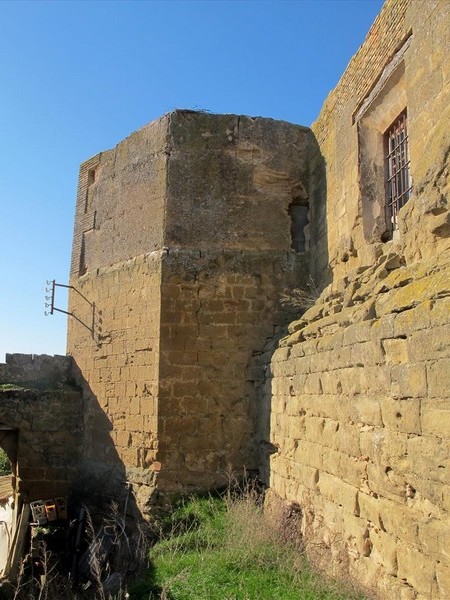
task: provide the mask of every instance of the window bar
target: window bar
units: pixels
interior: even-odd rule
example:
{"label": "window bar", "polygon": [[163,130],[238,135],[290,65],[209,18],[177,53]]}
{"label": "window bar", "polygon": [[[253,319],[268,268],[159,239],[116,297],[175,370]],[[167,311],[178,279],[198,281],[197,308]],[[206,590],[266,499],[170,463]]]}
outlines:
{"label": "window bar", "polygon": [[393,124],[385,134],[387,154],[386,158],[387,172],[387,199],[388,219],[391,230],[397,229],[398,225],[398,213],[410,197],[412,189],[409,168],[408,141],[406,117],[406,110]]}

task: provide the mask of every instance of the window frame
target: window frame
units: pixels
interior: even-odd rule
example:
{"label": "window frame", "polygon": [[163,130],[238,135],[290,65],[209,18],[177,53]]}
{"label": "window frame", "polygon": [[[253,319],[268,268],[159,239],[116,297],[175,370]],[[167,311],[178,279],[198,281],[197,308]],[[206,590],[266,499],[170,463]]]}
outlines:
{"label": "window frame", "polygon": [[409,140],[408,133],[407,110],[406,107],[394,120],[384,133],[385,187],[385,196],[386,222],[391,238],[398,227],[398,214],[400,210],[410,198],[412,194],[412,181],[410,171]]}

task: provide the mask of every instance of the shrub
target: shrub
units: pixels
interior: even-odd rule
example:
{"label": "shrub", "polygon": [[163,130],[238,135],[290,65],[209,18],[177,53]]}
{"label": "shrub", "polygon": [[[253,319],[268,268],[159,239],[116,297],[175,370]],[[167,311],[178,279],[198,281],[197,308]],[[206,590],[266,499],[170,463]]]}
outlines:
{"label": "shrub", "polygon": [[282,306],[290,310],[299,311],[306,311],[314,305],[320,296],[320,292],[313,279],[310,276],[309,278],[302,288],[295,288],[291,290],[285,289],[280,296],[280,302]]}
{"label": "shrub", "polygon": [[8,458],[5,451],[1,448],[0,449],[0,476],[3,476],[11,474],[12,470],[11,463]]}

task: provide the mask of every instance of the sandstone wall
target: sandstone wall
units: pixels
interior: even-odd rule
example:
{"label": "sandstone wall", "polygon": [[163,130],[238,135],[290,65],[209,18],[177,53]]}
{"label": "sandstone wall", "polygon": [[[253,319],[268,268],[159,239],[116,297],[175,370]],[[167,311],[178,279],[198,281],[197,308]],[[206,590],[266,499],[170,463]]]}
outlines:
{"label": "sandstone wall", "polygon": [[262,353],[267,340],[272,337],[277,326],[283,322],[284,315],[278,300],[284,286],[292,287],[306,278],[306,265],[291,253],[258,252],[241,254],[234,252],[207,252],[179,251],[168,254],[163,263],[160,363],[159,430],[159,459],[161,463],[160,486],[166,489],[206,489],[229,483],[230,476],[258,469],[257,413],[260,409],[257,398],[257,390],[264,375]]}
{"label": "sandstone wall", "polygon": [[81,394],[67,386],[71,378],[71,358],[62,356],[7,354],[7,364],[0,364],[0,445],[7,453],[13,465],[14,487],[20,503],[68,495],[76,475],[83,435],[83,406]]}
{"label": "sandstone wall", "polygon": [[[150,467],[156,459],[157,443],[159,329],[160,313],[160,288],[161,266],[159,253],[155,252],[99,269],[70,280],[85,297],[94,300],[96,313],[94,335],[73,318],[68,321],[68,351],[74,358],[78,381],[83,387],[85,401],[84,420],[84,460],[79,470],[98,480],[98,487],[121,487],[127,478],[134,482],[136,496],[148,497],[154,487],[154,473]],[[90,322],[92,309],[78,293],[71,292],[70,307],[83,322]]]}
{"label": "sandstone wall", "polygon": [[34,387],[47,387],[51,389],[68,382],[72,379],[72,361],[70,357],[65,356],[35,355],[14,353],[16,354],[6,354],[6,363],[0,363],[0,384],[13,383],[21,385],[23,387],[29,386]]}
{"label": "sandstone wall", "polygon": [[335,572],[347,570],[366,585],[379,588],[383,598],[426,598],[447,598],[450,594],[449,518],[450,456],[448,395],[450,366],[448,351],[450,320],[449,259],[438,266],[432,262],[410,267],[401,267],[398,255],[382,256],[376,265],[357,278],[342,284],[341,290],[324,297],[299,320],[290,324],[290,333],[273,356],[269,391],[272,395],[271,418],[272,443],[278,448],[271,458],[271,488],[284,499],[299,503],[304,509],[304,526],[307,540],[318,545],[327,561],[332,555]]}
{"label": "sandstone wall", "polygon": [[[373,138],[363,139],[366,125],[374,135],[381,136],[403,109],[407,107],[412,181],[414,189],[413,197],[399,213],[400,242],[407,262],[433,256],[435,245],[448,235],[447,177],[448,171],[449,73],[448,56],[450,47],[449,4],[445,1],[388,0],[369,32],[365,42],[350,62],[338,85],[329,95],[312,129],[317,139],[317,151],[312,163],[311,195],[315,200],[311,210],[316,233],[313,237],[317,259],[316,277],[326,282],[327,263],[324,253],[326,248],[335,280],[359,266],[370,266],[385,249],[373,221],[381,217],[381,198],[371,199],[368,190],[382,186],[377,195],[384,195],[384,172],[382,163],[377,172],[366,174],[361,172],[364,144],[374,143]],[[379,156],[369,156],[373,168]],[[398,65],[390,75],[389,70],[398,58]]]}
{"label": "sandstone wall", "polygon": [[[69,310],[76,316],[68,321],[68,353],[74,357],[78,380],[83,387],[85,400],[83,461],[80,465],[80,476],[97,483],[93,486],[111,496],[117,495],[129,478],[133,483],[137,497],[148,498],[154,488],[154,473],[151,467],[156,458],[158,376],[161,256],[163,241],[166,188],[167,136],[168,117],[163,117],[131,135],[111,150],[98,154],[81,165],[80,169],[73,244],[69,300]],[[79,484],[89,486],[89,480]]]}
{"label": "sandstone wall", "polygon": [[259,252],[267,250],[290,251],[291,244],[289,207],[294,203],[309,205],[308,188],[309,158],[312,137],[309,129],[285,122],[262,118],[233,115],[214,115],[184,111],[176,111],[170,115],[168,144],[170,155],[168,163],[166,220],[164,234],[164,246],[212,252],[236,250],[240,252]]}
{"label": "sandstone wall", "polygon": [[164,241],[167,251],[162,264],[159,421],[159,461],[162,467],[159,479],[160,489],[207,488],[228,482],[230,474],[258,468],[256,427],[257,399],[257,381],[263,377],[260,355],[267,339],[285,319],[279,297],[284,288],[290,288],[305,280],[308,258],[306,236],[303,252],[291,250],[293,225],[289,211],[292,204],[302,204],[308,209],[308,161],[311,139],[310,132],[305,128],[268,119],[231,115],[215,115],[178,111],[170,115],[167,202]]}
{"label": "sandstone wall", "polygon": [[[265,393],[270,412],[271,441],[269,473],[272,498],[301,504],[304,512],[304,528],[309,551],[331,571],[349,573],[378,592],[381,598],[450,598],[449,515],[449,319],[449,252],[448,169],[449,75],[450,5],[446,2],[388,1],[335,89],[330,94],[313,128],[318,143],[311,165],[312,234],[312,256],[317,255],[316,278],[327,286],[315,305],[290,326],[290,333],[273,356]],[[384,193],[383,154],[378,155],[378,146],[385,130],[405,107],[407,111],[413,195],[399,213],[399,227],[391,241],[382,242]]]}
{"label": "sandstone wall", "polygon": [[[120,483],[129,478],[142,508],[156,500],[155,488],[166,491],[211,487],[226,480],[228,470],[257,469],[256,418],[257,400],[255,378],[262,378],[262,367],[257,358],[274,329],[286,319],[278,299],[283,289],[304,280],[308,261],[308,160],[311,138],[309,129],[267,119],[176,111],[141,129],[112,150],[92,158],[81,166],[75,228],[69,308],[76,318],[69,319],[68,350],[75,360],[86,399],[84,469]],[[291,247],[300,228],[296,251]],[[292,205],[299,207],[294,220]]]}
{"label": "sandstone wall", "polygon": [[163,117],[132,134],[113,149],[99,154],[84,162],[80,168],[78,185],[71,267],[71,276],[76,277],[89,273],[93,275],[97,268],[108,266],[160,249],[162,245],[167,150],[167,117]]}

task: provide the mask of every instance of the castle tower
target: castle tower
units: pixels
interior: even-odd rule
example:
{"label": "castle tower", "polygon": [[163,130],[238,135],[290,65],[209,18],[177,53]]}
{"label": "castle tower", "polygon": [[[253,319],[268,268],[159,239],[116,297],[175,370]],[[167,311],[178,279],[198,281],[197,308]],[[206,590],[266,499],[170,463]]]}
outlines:
{"label": "castle tower", "polygon": [[228,115],[213,115],[190,111],[174,111],[134,133],[113,149],[101,153],[82,164],[80,170],[71,271],[69,309],[76,316],[68,321],[68,351],[74,358],[86,393],[84,468],[95,477],[128,478],[133,484],[140,507],[145,507],[156,490],[165,492],[213,487],[224,482],[229,471],[254,470],[258,466],[257,388],[263,377],[261,354],[268,339],[285,319],[279,299],[283,289],[301,286],[307,272],[308,248],[308,156],[311,131],[302,127],[268,119]]}

